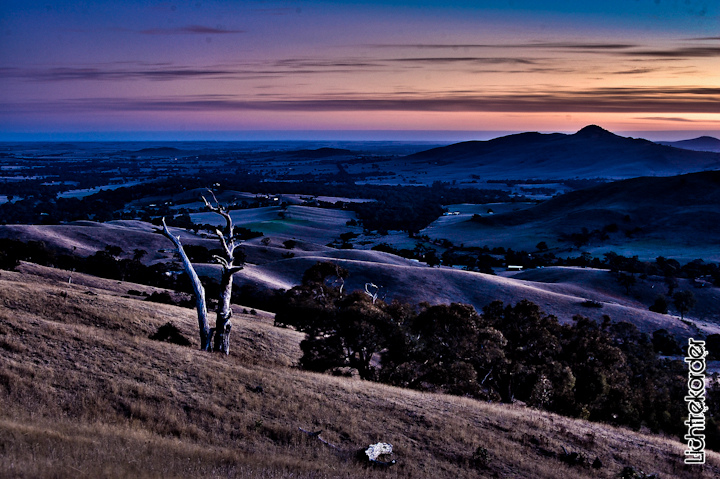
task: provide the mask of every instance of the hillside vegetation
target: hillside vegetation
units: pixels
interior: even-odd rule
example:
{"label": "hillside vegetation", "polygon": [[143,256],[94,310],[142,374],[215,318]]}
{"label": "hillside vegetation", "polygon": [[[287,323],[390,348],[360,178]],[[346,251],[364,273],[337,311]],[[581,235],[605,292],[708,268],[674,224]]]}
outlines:
{"label": "hillside vegetation", "polygon": [[[720,475],[720,455],[710,452],[705,467],[683,465],[683,444],[671,439],[561,417],[525,407],[484,403],[463,398],[409,391],[359,380],[303,372],[294,366],[300,354],[298,332],[272,327],[270,317],[236,314],[233,345],[229,357],[197,351],[196,318],[192,310],[141,301],[125,292],[144,286],[100,279],[76,273],[69,285],[66,273],[23,263],[17,272],[0,271],[0,404],[0,476],[11,477],[350,477],[617,477],[626,465],[664,477],[711,478]],[[380,441],[393,443],[396,466],[373,469],[354,459],[355,451]],[[193,343],[190,347],[149,340],[148,336],[170,321]],[[598,457],[599,470],[587,465],[570,465],[572,452],[592,462]],[[318,432],[338,449],[328,446],[298,429]]]}

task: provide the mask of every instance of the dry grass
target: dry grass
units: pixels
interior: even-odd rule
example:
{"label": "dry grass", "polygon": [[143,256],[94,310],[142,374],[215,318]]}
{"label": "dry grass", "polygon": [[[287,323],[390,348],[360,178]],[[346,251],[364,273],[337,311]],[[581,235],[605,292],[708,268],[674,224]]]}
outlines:
{"label": "dry grass", "polygon": [[[229,357],[200,352],[195,349],[151,341],[146,337],[170,320],[196,343],[194,311],[124,298],[115,281],[96,280],[92,287],[46,279],[40,267],[32,273],[0,272],[0,423],[0,477],[308,477],[536,477],[616,477],[624,465],[632,465],[665,477],[717,477],[720,472],[720,456],[711,452],[705,468],[683,466],[681,442],[561,417],[527,408],[483,403],[463,398],[420,393],[357,380],[307,373],[291,367],[299,355],[299,333],[273,328],[269,319],[236,315],[233,346]],[[398,464],[388,470],[369,468],[352,460],[352,451],[378,441],[393,443]],[[548,454],[560,452],[562,447],[601,459],[605,467],[599,470],[568,466]],[[298,427],[324,431],[321,436],[341,448],[339,453],[298,431]],[[470,460],[478,445],[489,450],[489,467],[476,469]]]}

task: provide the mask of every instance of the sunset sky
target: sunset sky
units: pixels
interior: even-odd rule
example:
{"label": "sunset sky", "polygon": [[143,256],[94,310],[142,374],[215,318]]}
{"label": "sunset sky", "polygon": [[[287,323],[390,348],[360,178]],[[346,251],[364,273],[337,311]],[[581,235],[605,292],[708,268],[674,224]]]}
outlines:
{"label": "sunset sky", "polygon": [[720,137],[720,3],[716,0],[604,0],[595,2],[518,0],[479,1],[274,1],[63,1],[3,0],[0,4],[0,140],[17,139],[75,138],[86,139],[146,137],[181,139],[323,138],[344,130],[349,138],[406,138],[405,130],[428,131],[427,139],[442,138],[442,130],[483,137],[480,132],[575,131],[590,123],[618,132],[645,132],[656,139],[682,139],[705,133]]}

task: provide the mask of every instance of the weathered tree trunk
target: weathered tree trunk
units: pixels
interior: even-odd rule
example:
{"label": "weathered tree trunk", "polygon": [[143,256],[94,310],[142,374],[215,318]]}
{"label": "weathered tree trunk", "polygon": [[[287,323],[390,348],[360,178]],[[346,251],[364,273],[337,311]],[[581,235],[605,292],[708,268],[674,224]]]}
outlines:
{"label": "weathered tree trunk", "polygon": [[220,206],[212,190],[208,190],[216,205],[212,205],[203,195],[201,198],[210,211],[217,213],[225,219],[226,224],[224,231],[216,230],[216,234],[222,246],[222,255],[215,255],[214,258],[222,267],[221,288],[217,311],[216,324],[214,328],[208,327],[205,291],[190,261],[185,253],[178,237],[173,236],[169,231],[163,218],[163,232],[175,245],[182,259],[184,267],[192,282],[196,297],[201,343],[202,350],[222,352],[229,355],[229,339],[232,326],[231,321],[231,300],[233,281],[233,275],[244,267],[234,265],[234,253],[236,248],[241,240],[235,236],[232,218],[226,209]]}
{"label": "weathered tree trunk", "polygon": [[163,229],[163,234],[173,242],[181,258],[184,268],[192,283],[195,294],[198,319],[200,342],[200,350],[210,351],[210,329],[208,325],[205,291],[203,286],[193,266],[184,250],[179,238],[171,234],[163,217],[162,221]]}
{"label": "weathered tree trunk", "polygon": [[232,326],[231,321],[232,312],[231,305],[231,298],[233,282],[232,272],[223,266],[221,285],[220,296],[217,312],[214,342],[214,351],[223,352],[229,355],[229,339]]}

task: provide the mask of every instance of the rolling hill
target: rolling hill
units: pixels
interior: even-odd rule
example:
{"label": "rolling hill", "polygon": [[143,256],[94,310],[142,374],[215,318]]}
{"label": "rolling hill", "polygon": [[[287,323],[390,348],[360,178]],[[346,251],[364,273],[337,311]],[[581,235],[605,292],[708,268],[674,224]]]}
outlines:
{"label": "rolling hill", "polygon": [[658,144],[690,150],[701,151],[720,152],[720,139],[708,136],[702,136],[693,139],[669,142],[657,142]]}
{"label": "rolling hill", "polygon": [[[258,237],[245,243],[247,262],[244,269],[235,275],[235,282],[239,287],[245,284],[271,289],[288,289],[300,283],[304,272],[318,261],[333,261],[351,272],[346,285],[347,290],[363,289],[366,281],[382,286],[381,293],[387,300],[398,299],[415,304],[425,301],[434,304],[457,302],[472,304],[478,311],[496,299],[512,305],[524,298],[538,304],[546,313],[556,315],[561,322],[570,322],[576,313],[602,322],[602,315],[609,315],[613,320],[631,322],[641,330],[650,333],[663,327],[682,339],[701,331],[705,334],[720,333],[720,313],[712,305],[720,299],[720,289],[713,287],[697,291],[698,305],[688,316],[690,324],[683,323],[677,317],[650,312],[648,308],[663,287],[661,281],[646,281],[636,287],[632,296],[626,294],[609,272],[589,269],[553,268],[523,273],[516,277],[495,276],[449,268],[432,268],[422,263],[379,251],[336,249],[301,240],[292,250],[280,246],[283,237],[270,236],[270,245],[263,245]],[[173,260],[172,246],[167,239],[153,232],[152,225],[136,221],[117,221],[110,223],[79,222],[69,225],[18,225],[0,226],[0,237],[31,239],[44,242],[48,247],[70,253],[89,255],[109,245],[122,246],[122,257],[131,258],[135,248],[143,248],[149,252],[142,260],[148,264]],[[209,249],[218,247],[217,241],[176,230],[182,236],[184,244],[201,245]],[[216,264],[199,264],[195,266],[201,275],[215,277],[219,272]],[[602,309],[582,307],[587,298],[602,303]],[[476,230],[484,227],[478,223],[465,221],[465,225]],[[512,232],[514,227],[502,226]]]}
{"label": "rolling hill", "polygon": [[[679,317],[651,312],[648,308],[662,288],[662,280],[649,280],[635,288],[633,295],[627,295],[608,271],[587,269],[557,268],[553,279],[548,277],[551,267],[533,276],[503,277],[448,268],[431,268],[421,264],[410,265],[390,264],[375,260],[344,257],[338,254],[331,257],[326,255],[306,256],[276,261],[261,265],[250,265],[236,275],[237,284],[260,282],[270,288],[286,288],[299,283],[305,270],[319,261],[332,261],[351,272],[345,286],[347,291],[362,289],[366,283],[373,283],[381,287],[379,295],[387,300],[397,299],[415,304],[425,301],[431,304],[448,304],[454,302],[472,304],[478,311],[495,300],[513,305],[524,298],[536,304],[545,312],[556,316],[563,323],[572,322],[574,315],[582,315],[601,323],[605,314],[615,321],[624,321],[634,324],[642,331],[650,334],[657,329],[666,329],[676,336],[685,339],[691,335],[720,333],[720,313],[713,307],[720,298],[720,289],[714,288],[696,292],[698,307],[687,316],[689,323],[682,322]],[[602,308],[587,308],[581,304],[589,299],[602,303]]]}
{"label": "rolling hill", "polygon": [[485,215],[451,223],[444,222],[432,225],[422,232],[436,238],[447,238],[457,244],[501,246],[530,250],[541,240],[561,248],[573,247],[571,242],[558,243],[559,236],[580,232],[584,227],[591,232],[614,224],[618,229],[604,241],[592,241],[582,250],[595,253],[613,250],[652,259],[661,255],[691,260],[696,258],[717,261],[720,257],[715,246],[720,240],[720,172],[709,171],[669,177],[644,177],[618,181],[568,193],[542,203],[534,207],[502,214]]}
{"label": "rolling hill", "polygon": [[[143,287],[76,274],[77,283],[69,284],[50,269],[23,263],[18,272],[0,271],[0,451],[0,476],[22,478],[79,477],[267,477],[331,478],[404,477],[466,478],[474,477],[616,478],[626,466],[665,477],[710,479],[720,474],[720,454],[709,452],[704,467],[683,465],[684,444],[674,439],[568,418],[521,406],[486,403],[464,398],[410,391],[355,379],[309,373],[293,367],[299,355],[299,332],[271,327],[272,318],[235,313],[231,353],[227,357],[198,351],[194,310],[142,301],[123,292]],[[355,452],[379,441],[392,443],[397,464],[389,468],[371,468],[355,459]],[[151,340],[147,337],[169,320],[192,342],[190,348]],[[563,448],[592,462],[597,458],[599,468],[574,466],[563,460]],[[302,432],[300,428],[315,432],[332,447]],[[472,457],[482,447],[485,460],[478,464]]]}
{"label": "rolling hill", "polygon": [[571,135],[556,133],[552,134],[524,133],[502,137],[487,141],[470,141],[424,151],[406,157],[407,161],[426,169],[428,164],[446,168],[464,168],[466,173],[491,178],[581,178],[626,178],[651,175],[664,176],[720,168],[720,154],[715,153],[691,151],[657,144],[646,140],[621,137],[594,125],[590,125]]}

